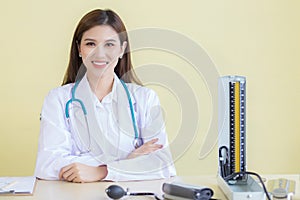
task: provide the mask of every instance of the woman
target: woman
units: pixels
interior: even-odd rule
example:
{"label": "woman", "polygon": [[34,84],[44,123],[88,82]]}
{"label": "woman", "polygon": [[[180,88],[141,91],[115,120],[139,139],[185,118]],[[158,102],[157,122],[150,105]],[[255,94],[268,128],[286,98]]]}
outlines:
{"label": "woman", "polygon": [[41,123],[38,153],[35,174],[38,178],[52,180],[63,180],[73,182],[91,182],[103,180],[121,181],[126,180],[139,180],[163,178],[167,178],[176,174],[169,149],[163,121],[157,95],[151,90],[141,86],[133,70],[130,57],[130,47],[125,27],[119,16],[111,10],[103,10],[97,9],[86,14],[78,24],[73,37],[69,63],[62,86],[50,91],[44,102],[41,114]]}

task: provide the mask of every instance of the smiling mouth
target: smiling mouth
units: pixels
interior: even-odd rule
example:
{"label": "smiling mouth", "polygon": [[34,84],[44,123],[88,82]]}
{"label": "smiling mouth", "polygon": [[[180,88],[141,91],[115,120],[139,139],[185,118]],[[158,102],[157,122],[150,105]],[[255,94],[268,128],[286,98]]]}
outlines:
{"label": "smiling mouth", "polygon": [[92,61],[92,64],[97,67],[105,67],[108,63],[109,62],[103,61]]}

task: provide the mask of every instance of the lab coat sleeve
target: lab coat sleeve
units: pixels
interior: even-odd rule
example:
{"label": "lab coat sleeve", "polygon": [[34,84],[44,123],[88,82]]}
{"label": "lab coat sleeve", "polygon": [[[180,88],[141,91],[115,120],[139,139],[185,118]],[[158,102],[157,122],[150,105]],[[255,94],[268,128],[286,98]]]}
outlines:
{"label": "lab coat sleeve", "polygon": [[[158,144],[162,144],[163,148],[154,152],[150,154],[141,156],[131,159],[127,159],[115,161],[107,164],[108,174],[105,180],[119,181],[138,180],[146,180],[153,179],[168,178],[176,175],[176,171],[174,166],[172,157],[169,146],[165,129],[165,125],[160,107],[159,99],[154,91],[148,89],[146,94],[142,93],[135,97],[137,104],[136,104],[138,112],[137,112],[139,127],[140,131],[145,142],[155,138],[159,138]],[[144,98],[144,100],[140,104],[138,98]]]}
{"label": "lab coat sleeve", "polygon": [[171,156],[168,149],[166,147],[165,149],[157,151],[148,155],[140,156],[136,158],[132,159],[128,159],[116,161],[107,164],[108,174],[104,180],[117,181],[143,180],[160,179],[165,178],[169,178],[176,175],[176,171],[171,159]]}
{"label": "lab coat sleeve", "polygon": [[42,109],[41,115],[40,130],[39,142],[37,158],[35,172],[35,176],[42,179],[51,180],[55,180],[59,179],[58,175],[62,167],[75,162],[83,163],[92,166],[98,166],[102,164],[97,160],[88,154],[86,154],[79,156],[74,155],[74,151],[72,146],[73,142],[72,137],[67,125],[65,118],[65,111],[64,113],[66,95],[63,94],[60,87],[60,90],[56,89],[52,90],[45,99]]}

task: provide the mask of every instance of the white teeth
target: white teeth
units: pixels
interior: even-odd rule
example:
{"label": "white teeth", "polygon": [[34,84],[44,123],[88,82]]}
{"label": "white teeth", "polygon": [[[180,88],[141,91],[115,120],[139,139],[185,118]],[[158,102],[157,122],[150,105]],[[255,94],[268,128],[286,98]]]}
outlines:
{"label": "white teeth", "polygon": [[93,64],[100,65],[104,65],[108,63],[106,62],[102,62],[92,61]]}

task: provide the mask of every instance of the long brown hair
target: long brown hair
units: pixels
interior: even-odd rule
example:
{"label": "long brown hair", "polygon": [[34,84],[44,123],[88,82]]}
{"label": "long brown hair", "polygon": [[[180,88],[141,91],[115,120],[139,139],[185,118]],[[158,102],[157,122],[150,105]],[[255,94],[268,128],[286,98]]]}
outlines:
{"label": "long brown hair", "polygon": [[122,45],[125,40],[127,42],[127,46],[124,52],[123,58],[119,60],[114,70],[117,76],[122,79],[126,82],[133,82],[141,85],[140,81],[137,77],[133,69],[131,61],[130,46],[126,29],[124,24],[121,19],[114,11],[110,10],[105,10],[97,9],[88,13],[80,20],[74,33],[72,42],[68,67],[64,77],[62,85],[75,82],[76,78],[78,79],[77,75],[80,68],[82,64],[82,59],[79,55],[78,45],[80,45],[83,34],[88,30],[98,25],[108,25],[112,27],[119,35],[120,41]]}

